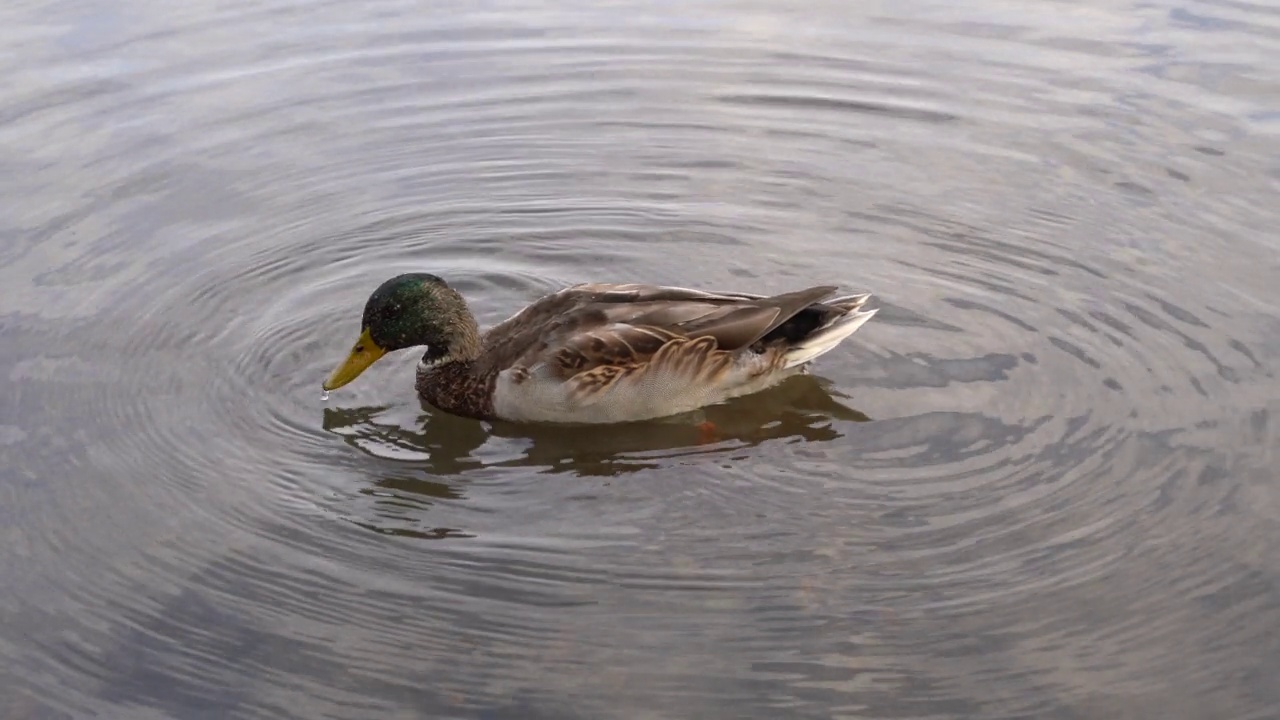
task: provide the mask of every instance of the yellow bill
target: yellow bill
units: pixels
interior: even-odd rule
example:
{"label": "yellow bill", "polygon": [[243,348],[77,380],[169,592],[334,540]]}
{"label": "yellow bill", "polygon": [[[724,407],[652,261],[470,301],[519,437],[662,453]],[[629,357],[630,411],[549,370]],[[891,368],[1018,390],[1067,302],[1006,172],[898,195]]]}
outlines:
{"label": "yellow bill", "polygon": [[325,392],[344,386],[352,381],[387,352],[372,340],[369,329],[365,328],[346,359],[330,375],[323,385]]}

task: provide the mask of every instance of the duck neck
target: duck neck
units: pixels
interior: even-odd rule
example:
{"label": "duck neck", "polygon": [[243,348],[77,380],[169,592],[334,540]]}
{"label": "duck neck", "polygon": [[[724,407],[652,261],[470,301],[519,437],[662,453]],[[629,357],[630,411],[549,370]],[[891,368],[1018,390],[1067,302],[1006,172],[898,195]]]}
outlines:
{"label": "duck neck", "polygon": [[471,364],[481,355],[481,344],[479,328],[474,318],[468,312],[457,326],[448,351],[442,362],[463,363]]}
{"label": "duck neck", "polygon": [[422,399],[439,409],[457,415],[481,419],[492,417],[492,389],[496,379],[495,375],[478,373],[475,359],[462,359],[451,356],[438,362],[420,365],[417,373],[416,388]]}

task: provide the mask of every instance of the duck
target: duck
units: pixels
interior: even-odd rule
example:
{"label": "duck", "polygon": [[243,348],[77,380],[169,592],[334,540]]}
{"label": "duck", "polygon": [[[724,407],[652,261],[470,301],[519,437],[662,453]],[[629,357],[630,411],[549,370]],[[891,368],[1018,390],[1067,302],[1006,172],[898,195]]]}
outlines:
{"label": "duck", "polygon": [[415,391],[424,402],[446,413],[479,420],[524,423],[598,424],[631,422],[674,416],[769,388],[796,374],[806,373],[811,362],[835,348],[873,317],[879,309],[864,309],[871,293],[834,297],[838,286],[821,285],[776,295],[707,291],[664,285],[599,283],[576,284],[543,296],[482,334],[463,296],[438,275],[415,271],[390,278],[373,290],[364,307],[359,336],[347,355],[322,384],[325,394],[349,384],[387,353],[418,347],[426,348],[416,368]]}

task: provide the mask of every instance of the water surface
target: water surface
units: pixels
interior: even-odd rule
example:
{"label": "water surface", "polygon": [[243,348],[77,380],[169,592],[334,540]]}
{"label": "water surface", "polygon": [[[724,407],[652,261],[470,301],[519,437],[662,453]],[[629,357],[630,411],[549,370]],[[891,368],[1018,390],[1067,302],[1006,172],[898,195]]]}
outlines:
{"label": "water surface", "polygon": [[[1062,718],[1280,718],[1280,501],[1275,472],[1280,435],[1280,212],[1280,11],[1259,1],[705,2],[117,2],[22,0],[0,11],[0,492],[0,716],[7,718]],[[422,407],[412,394],[413,353],[392,356],[322,404],[318,384],[350,345],[367,292],[393,273],[421,270],[446,276],[490,325],[541,294],[580,281],[635,281],[777,293],[826,282],[875,293],[882,313],[805,378],[707,412],[722,436],[707,444],[689,421],[563,432],[460,420]]]}

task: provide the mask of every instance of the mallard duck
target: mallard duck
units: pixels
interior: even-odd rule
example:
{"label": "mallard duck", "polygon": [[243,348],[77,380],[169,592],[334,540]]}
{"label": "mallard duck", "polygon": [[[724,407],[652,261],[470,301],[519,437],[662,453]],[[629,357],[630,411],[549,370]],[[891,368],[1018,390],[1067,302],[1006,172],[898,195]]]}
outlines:
{"label": "mallard duck", "polygon": [[364,308],[361,332],[349,355],[322,384],[326,392],[346,385],[388,352],[418,346],[426,348],[416,372],[416,390],[424,401],[443,411],[472,418],[521,422],[612,423],[675,415],[775,385],[830,350],[869,320],[877,310],[862,310],[870,293],[831,298],[835,286],[820,286],[773,296],[708,292],[684,288],[636,284],[579,284],[545,296],[483,334],[461,295],[434,274],[412,273],[389,278],[372,293]]}

